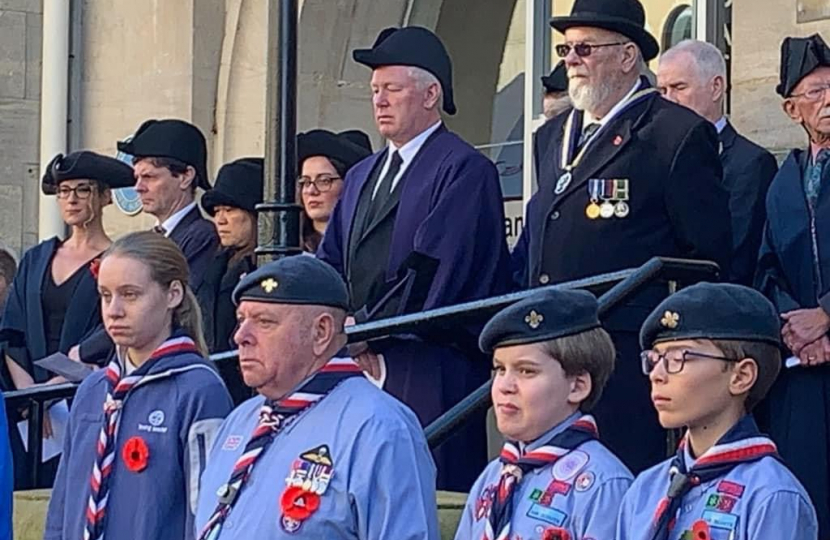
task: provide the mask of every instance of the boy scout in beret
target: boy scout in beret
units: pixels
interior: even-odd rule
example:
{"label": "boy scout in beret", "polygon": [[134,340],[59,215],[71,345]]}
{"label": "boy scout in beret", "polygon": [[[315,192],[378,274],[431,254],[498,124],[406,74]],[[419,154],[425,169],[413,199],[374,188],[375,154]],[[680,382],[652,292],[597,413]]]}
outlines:
{"label": "boy scout in beret", "polygon": [[633,478],[629,470],[599,441],[596,423],[587,413],[596,404],[613,369],[615,350],[610,338],[599,325],[597,300],[589,292],[557,290],[541,292],[500,312],[486,325],[480,338],[480,349],[493,355],[494,374],[492,396],[498,429],[507,440],[499,458],[489,464],[473,486],[455,538],[461,540],[516,538],[542,538],[546,540],[611,539],[614,532],[614,516]]}
{"label": "boy scout in beret", "polygon": [[424,434],[415,415],[401,403],[369,382],[353,359],[336,357],[347,341],[342,329],[349,303],[346,285],[333,268],[313,257],[295,256],[266,264],[241,280],[231,296],[237,307],[238,328],[234,338],[239,347],[240,366],[244,382],[259,393],[236,408],[219,429],[204,472],[196,516],[198,540],[272,540],[292,538],[360,540],[379,539],[433,540],[439,538],[435,494],[435,469]]}
{"label": "boy scout in beret", "polygon": [[760,434],[751,414],[753,407],[764,397],[779,372],[781,362],[779,348],[780,322],[772,304],[756,291],[740,285],[700,283],[665,299],[646,320],[640,334],[643,370],[650,378],[653,402],[664,429],[688,428],[674,457],[640,474],[623,500],[617,528],[617,540],[714,540],[723,539],[746,540],[817,540],[816,513],[803,487],[782,463],[772,440]]}

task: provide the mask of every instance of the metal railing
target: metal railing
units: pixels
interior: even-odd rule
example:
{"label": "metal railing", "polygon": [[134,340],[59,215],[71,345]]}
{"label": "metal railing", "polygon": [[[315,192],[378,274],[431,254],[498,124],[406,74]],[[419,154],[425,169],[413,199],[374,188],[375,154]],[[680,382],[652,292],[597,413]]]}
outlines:
{"label": "metal railing", "polygon": [[[345,330],[350,343],[375,340],[402,334],[416,334],[436,328],[444,328],[486,320],[501,309],[543,290],[552,289],[585,289],[598,295],[600,316],[619,305],[646,286],[659,280],[671,284],[689,284],[700,281],[715,280],[719,277],[716,263],[666,258],[653,258],[641,267],[529,290],[351,326]],[[41,472],[43,410],[49,402],[73,397],[78,385],[72,382],[57,385],[33,387],[4,393],[7,410],[17,410],[25,407],[29,421],[27,457],[29,461],[30,479],[34,487],[39,484]],[[431,448],[439,446],[472,415],[490,405],[490,382],[488,381],[426,427],[425,432]],[[211,359],[218,363],[237,360],[237,351],[229,351],[212,355]]]}

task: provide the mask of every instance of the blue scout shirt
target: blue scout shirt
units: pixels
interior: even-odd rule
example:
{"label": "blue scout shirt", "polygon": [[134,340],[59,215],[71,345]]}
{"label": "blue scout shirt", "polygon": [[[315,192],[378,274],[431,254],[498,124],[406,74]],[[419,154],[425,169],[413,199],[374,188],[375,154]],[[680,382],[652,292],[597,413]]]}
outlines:
{"label": "blue scout shirt", "polygon": [[[708,525],[710,540],[815,540],[819,537],[815,511],[805,490],[791,472],[779,461],[772,457],[765,457],[757,461],[737,465],[723,477],[695,487],[684,497],[668,540],[693,540],[693,528],[704,522]],[[669,487],[671,459],[645,471],[638,476],[623,500],[617,527],[617,540],[648,540],[652,538],[654,520],[657,510]],[[691,468],[694,460],[687,450],[685,456],[687,469]]]}
{"label": "blue scout shirt", "polygon": [[[435,494],[435,469],[422,429],[413,413],[402,404],[360,376],[343,382],[318,403],[302,413],[279,433],[269,448],[258,459],[244,488],[222,527],[218,540],[268,540],[292,538],[386,540],[440,539]],[[264,398],[258,395],[241,404],[225,421],[218,433],[204,474],[196,519],[197,535],[214,511],[218,501],[217,492],[228,480],[235,464],[256,425]],[[320,498],[320,507],[299,525],[283,518],[280,498],[287,487],[287,480],[301,477],[329,484]],[[319,454],[322,448],[332,461],[331,468],[315,467],[305,456]]]}
{"label": "blue scout shirt", "polygon": [[[135,387],[124,399],[115,438],[116,456],[110,478],[110,488],[104,537],[114,539],[126,538],[162,540],[180,540],[194,537],[193,522],[199,488],[199,479],[216,431],[232,408],[230,396],[212,364],[192,352],[157,359],[146,375],[155,379]],[[48,510],[44,540],[70,539],[76,540],[84,537],[91,473],[96,457],[96,445],[104,418],[103,408],[108,388],[103,369],[87,377],[79,387],[70,413],[64,447]],[[131,473],[121,456],[125,442],[133,436],[142,437],[149,450],[146,469]]]}
{"label": "blue scout shirt", "polygon": [[[614,540],[614,518],[623,497],[633,479],[631,472],[601,443],[595,440],[583,444],[556,461],[525,476],[514,497],[514,502],[511,535],[524,540],[540,539],[547,529],[564,529],[572,540],[591,538],[598,540]],[[482,538],[494,495],[498,486],[502,465],[497,458],[487,466],[472,488],[455,537],[456,540],[478,540]],[[541,446],[580,418],[581,413],[576,413],[529,445],[525,450],[530,451]]]}

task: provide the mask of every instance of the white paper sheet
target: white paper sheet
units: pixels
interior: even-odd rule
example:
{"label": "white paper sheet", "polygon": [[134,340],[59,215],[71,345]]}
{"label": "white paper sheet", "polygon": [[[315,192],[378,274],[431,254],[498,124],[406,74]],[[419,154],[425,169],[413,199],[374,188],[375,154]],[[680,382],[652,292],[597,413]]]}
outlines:
{"label": "white paper sheet", "polygon": [[[53,434],[51,438],[43,439],[42,454],[42,462],[45,462],[60,454],[61,454],[69,416],[68,401],[62,400],[53,404],[48,410]],[[24,447],[28,452],[28,434],[29,420],[19,421],[17,425],[23,442]]]}

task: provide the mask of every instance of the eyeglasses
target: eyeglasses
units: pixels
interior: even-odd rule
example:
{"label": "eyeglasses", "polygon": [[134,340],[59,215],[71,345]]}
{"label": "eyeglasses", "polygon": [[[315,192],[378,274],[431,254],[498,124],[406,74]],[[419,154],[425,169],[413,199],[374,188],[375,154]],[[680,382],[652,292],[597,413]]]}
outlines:
{"label": "eyeglasses", "polygon": [[297,183],[298,189],[301,191],[308,187],[313,186],[320,192],[325,192],[330,190],[334,181],[342,179],[338,176],[320,175],[313,179],[307,176],[302,176],[298,178]]}
{"label": "eyeglasses", "polygon": [[561,58],[566,58],[572,49],[573,49],[577,56],[584,58],[590,56],[594,49],[630,44],[630,40],[625,42],[618,42],[602,44],[579,43],[571,44],[559,44],[555,46],[556,53]]}
{"label": "eyeglasses", "polygon": [[800,94],[793,94],[789,96],[792,98],[803,97],[809,101],[816,101],[824,97],[827,90],[830,89],[830,83],[828,83],[818,87],[812,88]]}
{"label": "eyeglasses", "polygon": [[60,199],[68,199],[73,192],[78,199],[88,199],[94,190],[92,186],[88,184],[80,185],[73,188],[66,186],[61,186],[57,191],[57,197]]}
{"label": "eyeglasses", "polygon": [[710,359],[732,362],[738,362],[738,359],[706,354],[687,350],[678,350],[669,352],[665,354],[660,354],[653,350],[648,350],[641,353],[642,370],[645,375],[649,375],[656,367],[658,363],[663,362],[663,366],[667,373],[672,374],[680,373],[683,369],[685,364],[688,360],[697,358]]}

